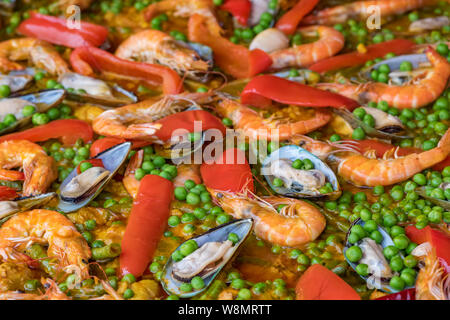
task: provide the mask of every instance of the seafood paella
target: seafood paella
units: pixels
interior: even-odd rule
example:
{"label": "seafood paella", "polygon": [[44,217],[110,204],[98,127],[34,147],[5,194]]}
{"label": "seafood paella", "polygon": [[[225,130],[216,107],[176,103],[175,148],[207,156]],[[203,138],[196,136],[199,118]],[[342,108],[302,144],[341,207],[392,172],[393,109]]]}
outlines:
{"label": "seafood paella", "polygon": [[11,300],[336,300],[450,300],[450,1],[438,0],[89,0],[0,0],[0,299]]}

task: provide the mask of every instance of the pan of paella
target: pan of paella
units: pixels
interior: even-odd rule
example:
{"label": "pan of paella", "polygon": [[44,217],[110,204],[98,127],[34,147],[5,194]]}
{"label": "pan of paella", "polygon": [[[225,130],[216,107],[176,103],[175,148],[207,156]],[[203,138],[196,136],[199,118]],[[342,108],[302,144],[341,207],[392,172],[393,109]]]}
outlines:
{"label": "pan of paella", "polygon": [[0,0],[0,300],[450,300],[450,1],[444,0],[79,0],[61,1]]}

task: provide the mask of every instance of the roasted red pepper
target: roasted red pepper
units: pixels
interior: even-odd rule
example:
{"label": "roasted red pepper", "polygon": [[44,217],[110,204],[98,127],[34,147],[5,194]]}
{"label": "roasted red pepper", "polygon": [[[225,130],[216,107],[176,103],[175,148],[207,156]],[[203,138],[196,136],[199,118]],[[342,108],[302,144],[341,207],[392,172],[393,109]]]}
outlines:
{"label": "roasted red pepper", "polygon": [[296,299],[299,300],[362,300],[361,299],[357,292],[348,284],[337,275],[320,264],[314,264],[307,269],[298,281],[295,289],[296,293]]}
{"label": "roasted red pepper", "polygon": [[63,119],[53,121],[47,124],[32,128],[19,132],[9,134],[0,137],[0,142],[11,140],[27,140],[33,142],[39,142],[46,141],[50,139],[61,139],[64,144],[69,145],[73,145],[78,139],[82,139],[86,143],[93,140],[93,131],[91,126],[85,121],[74,119]]}
{"label": "roasted red pepper", "polygon": [[89,160],[85,160],[81,161],[77,167],[77,174],[80,174],[81,172],[81,164],[86,162],[91,163],[93,167],[104,167],[103,161],[100,159],[87,159]]}
{"label": "roasted red pepper", "polygon": [[429,242],[435,250],[437,256],[445,261],[449,266],[450,262],[450,236],[442,231],[440,230],[434,229],[429,226],[422,229],[418,229],[414,226],[407,226],[405,229],[406,234],[410,239],[412,241],[418,244],[425,242]]}
{"label": "roasted red pepper", "polygon": [[297,105],[307,107],[345,107],[352,110],[359,105],[356,101],[332,92],[325,91],[282,78],[270,75],[262,75],[254,78],[247,84],[241,94],[241,103],[263,108],[270,106],[273,100],[280,103]]}
{"label": "roasted red pepper", "polygon": [[230,12],[236,19],[241,25],[246,26],[249,17],[251,12],[251,8],[252,4],[249,0],[226,0],[224,4],[219,9],[224,10]]}
{"label": "roasted red pepper", "polygon": [[15,189],[5,186],[0,186],[0,201],[6,201],[11,200],[17,197],[18,195]]}
{"label": "roasted red pepper", "polygon": [[135,62],[121,59],[106,51],[93,47],[81,47],[74,50],[70,57],[70,61],[73,68],[76,72],[84,75],[91,76],[94,74],[94,70],[112,73],[124,76],[131,77],[147,81],[153,84],[162,84],[163,90],[165,94],[175,94],[182,91],[182,81],[176,72],[165,66],[145,63]]}
{"label": "roasted red pepper", "polygon": [[189,39],[191,41],[201,43],[210,47],[214,53],[214,59],[218,66],[226,73],[231,75],[236,78],[246,78],[251,77],[266,70],[272,64],[272,60],[268,54],[263,51],[258,49],[250,51],[244,46],[235,44],[225,38],[213,34],[208,30],[205,18],[199,15],[195,14],[190,18],[188,27]]}
{"label": "roasted red pepper", "polygon": [[301,0],[278,20],[276,24],[276,28],[288,35],[293,34],[297,28],[298,25],[305,15],[312,11],[319,1],[320,0]]}
{"label": "roasted red pepper", "polygon": [[103,44],[107,38],[108,34],[108,29],[102,26],[85,22],[80,22],[80,29],[72,29],[68,27],[68,20],[32,12],[30,18],[23,21],[18,28],[18,32],[27,36],[37,38],[58,45],[74,48],[85,46],[93,46],[97,47]]}
{"label": "roasted red pepper", "polygon": [[[126,142],[127,140],[119,138],[109,137],[104,137],[106,138],[99,139],[93,142],[93,143],[90,149],[90,157],[94,157],[98,154],[116,145]],[[151,144],[154,142],[150,141],[147,141],[131,140],[132,144],[131,148],[134,149],[138,149]]]}
{"label": "roasted red pepper", "polygon": [[216,190],[232,192],[245,192],[246,189],[254,193],[254,185],[250,166],[247,162],[244,151],[237,149],[228,149],[221,155],[217,156],[213,163],[202,163],[200,170],[203,182],[209,188]]}
{"label": "roasted red pepper", "polygon": [[339,55],[322,60],[310,66],[309,69],[316,72],[320,73],[361,65],[370,60],[383,57],[387,54],[391,52],[398,55],[410,52],[413,47],[414,47],[415,43],[409,40],[403,39],[397,39],[367,46],[367,51],[363,53],[357,51]]}
{"label": "roasted red pepper", "polygon": [[200,131],[205,131],[211,129],[218,129],[224,136],[226,132],[226,129],[221,120],[210,113],[206,111],[202,110],[191,110],[177,113],[170,115],[156,122],[163,126],[155,133],[161,141],[168,141],[171,137],[174,131],[178,129],[184,129],[190,132],[196,131],[195,123],[196,121],[199,126]]}
{"label": "roasted red pepper", "polygon": [[123,275],[130,273],[137,277],[143,274],[152,258],[159,242],[167,225],[167,220],[170,215],[170,205],[173,198],[173,186],[172,182],[157,175],[146,175],[140,182],[139,190],[136,198],[133,204],[126,229],[122,241],[122,252],[120,256],[120,274]]}
{"label": "roasted red pepper", "polygon": [[0,169],[0,180],[15,181],[23,181],[25,178],[24,173],[19,171],[12,170]]}
{"label": "roasted red pepper", "polygon": [[415,288],[411,288],[409,289],[403,290],[399,292],[390,294],[376,299],[374,300],[415,300]]}

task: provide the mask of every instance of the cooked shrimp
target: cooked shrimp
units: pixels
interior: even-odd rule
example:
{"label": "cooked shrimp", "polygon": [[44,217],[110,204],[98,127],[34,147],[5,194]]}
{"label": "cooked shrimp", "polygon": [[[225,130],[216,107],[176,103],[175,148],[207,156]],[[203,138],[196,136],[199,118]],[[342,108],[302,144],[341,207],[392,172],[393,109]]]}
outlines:
{"label": "cooked shrimp", "polygon": [[15,251],[19,253],[24,251],[30,243],[39,243],[48,245],[48,256],[58,258],[59,262],[59,266],[63,269],[77,269],[82,279],[89,277],[88,262],[91,255],[90,249],[86,241],[76,229],[73,223],[63,215],[55,211],[38,209],[20,213],[5,222],[0,229],[0,250],[5,253],[2,258],[13,259]]}
{"label": "cooked shrimp", "polygon": [[219,35],[222,31],[222,30],[215,16],[214,11],[214,5],[212,0],[165,0],[151,4],[146,10],[145,13],[146,18],[150,19],[159,13],[173,11],[175,16],[182,17],[190,17],[193,13],[206,17],[209,30],[214,34]]}
{"label": "cooked shrimp", "polygon": [[197,184],[201,184],[200,166],[195,164],[182,164],[177,167],[177,171],[178,173],[176,177],[173,182],[174,183],[174,187],[183,187],[185,182],[188,180],[192,180],[193,181]]}
{"label": "cooked shrimp", "polygon": [[[283,246],[291,246],[295,247],[314,240],[321,234],[326,225],[326,220],[320,211],[314,206],[306,202],[300,200],[280,197],[270,197],[250,199],[246,196],[214,190],[209,190],[223,209],[237,219],[246,218],[252,218],[254,221],[254,229],[256,236],[275,244]],[[277,208],[281,205],[286,205],[277,212]]]}
{"label": "cooked shrimp", "polygon": [[54,75],[61,75],[70,71],[67,64],[53,47],[47,42],[33,38],[18,38],[16,39],[7,40],[0,43],[0,68],[2,71],[21,70],[25,68],[23,66],[13,61],[27,60],[34,66],[45,70]]}
{"label": "cooked shrimp", "polygon": [[[227,117],[231,119],[235,128],[243,130],[245,135],[253,139],[264,138],[271,140],[277,139],[282,140],[287,140],[298,134],[305,134],[313,131],[327,124],[331,118],[331,114],[327,111],[323,109],[315,109],[313,116],[303,120],[298,118],[303,118],[304,114],[308,114],[308,111],[304,111],[300,108],[296,106],[291,106],[280,112],[280,115],[274,114],[268,118],[264,118],[261,114],[235,101],[228,99],[222,99],[218,105],[217,110],[223,117]],[[290,112],[293,116],[286,117],[283,113]]]}
{"label": "cooked shrimp", "polygon": [[318,40],[314,42],[283,49],[270,53],[273,63],[271,67],[273,69],[280,69],[290,67],[303,67],[308,66],[325,58],[331,57],[337,53],[343,48],[345,40],[343,35],[338,31],[333,28],[325,26],[310,26],[298,30],[298,32],[305,36],[319,36]]}
{"label": "cooked shrimp", "polygon": [[124,175],[122,182],[124,186],[127,191],[132,197],[134,199],[136,198],[139,188],[140,182],[135,177],[135,173],[136,169],[140,168],[142,164],[144,155],[144,150],[140,150],[134,154],[130,160],[126,169]]}
{"label": "cooked shrimp", "polygon": [[362,21],[368,18],[376,12],[373,8],[377,8],[379,10],[381,17],[386,17],[392,15],[397,15],[426,6],[436,4],[438,0],[370,0],[368,1],[359,1],[345,4],[325,9],[320,11],[316,14],[305,17],[302,21],[302,24],[307,25],[314,25],[318,24],[323,25],[333,25],[339,23],[344,23],[350,19],[356,19]]}
{"label": "cooked shrimp", "polygon": [[328,157],[328,161],[337,168],[337,173],[346,180],[358,185],[371,187],[379,185],[386,186],[405,181],[420,172],[444,160],[450,153],[450,129],[448,129],[436,148],[418,154],[415,153],[392,159],[371,159],[363,155],[349,152],[334,153]]}
{"label": "cooked shrimp", "polygon": [[11,140],[0,143],[0,167],[4,169],[10,169],[19,167],[23,168],[25,179],[23,189],[23,196],[37,195],[45,192],[52,182],[56,179],[57,175],[54,159],[46,154],[46,152],[37,144],[24,140]]}
{"label": "cooked shrimp", "polygon": [[424,261],[425,265],[419,272],[417,277],[415,286],[416,290],[416,300],[450,300],[450,276],[447,274],[437,258],[434,250],[432,248],[425,257]]}
{"label": "cooked shrimp", "polygon": [[326,89],[338,92],[343,95],[356,100],[363,104],[373,100],[375,102],[386,101],[390,106],[402,109],[407,108],[419,108],[432,102],[439,97],[441,93],[445,90],[450,73],[450,63],[433,49],[428,49],[426,53],[428,58],[432,65],[432,69],[426,69],[413,80],[413,84],[405,85],[392,85],[376,82],[370,82],[358,85],[354,84],[323,83],[316,86],[321,89]]}
{"label": "cooked shrimp", "polygon": [[158,30],[144,30],[133,35],[123,42],[117,49],[115,54],[120,58],[130,60],[148,63],[158,63],[166,66],[176,71],[181,74],[186,74],[191,75],[197,72],[206,72],[209,67],[207,62],[201,60],[197,53],[176,41],[170,36]]}

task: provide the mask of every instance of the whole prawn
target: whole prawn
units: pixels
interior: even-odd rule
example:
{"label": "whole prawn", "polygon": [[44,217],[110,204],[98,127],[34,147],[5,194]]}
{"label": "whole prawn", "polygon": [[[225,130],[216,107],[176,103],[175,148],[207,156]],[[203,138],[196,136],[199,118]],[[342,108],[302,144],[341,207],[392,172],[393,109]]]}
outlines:
{"label": "whole prawn", "polygon": [[376,102],[385,101],[391,106],[402,109],[409,108],[419,108],[433,102],[445,90],[450,73],[450,63],[433,49],[429,48],[426,52],[428,59],[432,63],[432,68],[425,70],[418,75],[412,84],[399,86],[386,84],[377,82],[370,82],[363,84],[352,84],[322,83],[316,85],[319,88],[338,92],[343,95],[356,100],[363,104],[372,101]]}
{"label": "whole prawn", "polygon": [[[227,212],[237,219],[246,218],[252,218],[254,221],[254,231],[257,236],[272,243],[284,246],[295,247],[314,240],[321,234],[326,225],[326,220],[318,208],[304,201],[289,198],[275,197],[274,196],[261,198],[255,196],[251,199],[245,195],[213,190],[209,190],[222,208]],[[281,208],[278,213],[276,208]]]}
{"label": "whole prawn", "polygon": [[[45,151],[37,144],[24,140],[11,140],[0,143],[0,167],[3,169],[10,169],[18,167],[23,167],[25,182],[24,180],[23,193],[24,196],[37,195],[44,193],[51,184],[57,178],[57,172],[53,158],[47,155]],[[15,174],[15,172],[11,172],[11,174]]]}
{"label": "whole prawn", "polygon": [[325,58],[331,57],[337,53],[343,48],[345,41],[344,36],[338,31],[333,28],[325,26],[311,26],[309,27],[301,28],[297,31],[304,36],[317,36],[320,38],[316,41],[311,43],[300,45],[295,45],[292,47],[275,51],[270,54],[273,62],[271,69],[281,69],[289,67],[303,67],[308,66]]}
{"label": "whole prawn", "polygon": [[323,25],[331,25],[339,23],[344,23],[350,19],[364,20],[368,18],[379,10],[381,17],[386,17],[392,15],[397,15],[426,6],[436,4],[438,0],[370,0],[368,1],[358,1],[324,9],[315,14],[307,16],[302,20],[302,24],[307,25],[314,25],[318,24]]}
{"label": "whole prawn", "polygon": [[133,35],[119,45],[116,51],[116,56],[123,59],[149,63],[158,63],[167,66],[181,74],[193,75],[196,72],[206,72],[209,67],[207,62],[201,60],[197,53],[193,50],[177,42],[170,36],[158,30],[144,30]]}
{"label": "whole prawn", "polygon": [[276,118],[270,117],[265,119],[261,114],[235,101],[228,99],[222,99],[217,106],[217,110],[223,117],[227,117],[231,119],[235,128],[243,130],[246,135],[254,139],[263,138],[270,140],[278,139],[283,140],[287,140],[299,134],[305,134],[313,131],[327,124],[331,119],[331,115],[328,111],[320,109],[315,109],[314,114],[311,118],[304,120],[293,120],[285,118]]}
{"label": "whole prawn", "polygon": [[[437,257],[434,249],[430,248],[425,256],[419,257],[425,265],[419,272],[417,277],[415,286],[416,292],[416,300],[450,300],[450,278],[448,273],[442,265]],[[419,248],[420,246],[429,245],[429,243],[424,243],[415,249]]]}
{"label": "whole prawn", "polygon": [[49,210],[38,209],[20,213],[5,222],[0,229],[0,252],[2,252],[2,257],[7,260],[11,259],[23,252],[30,243],[39,243],[48,245],[48,256],[58,258],[60,268],[68,270],[75,269],[78,271],[82,279],[86,279],[89,275],[88,265],[88,261],[91,256],[91,252],[89,246],[84,238],[76,229],[73,223],[63,215],[58,212]]}
{"label": "whole prawn", "polygon": [[21,70],[25,68],[23,66],[13,61],[28,60],[30,64],[34,65],[35,67],[43,69],[54,75],[61,75],[70,71],[67,64],[55,49],[47,42],[33,38],[18,38],[4,41],[0,43],[0,69],[4,72],[14,70]]}

